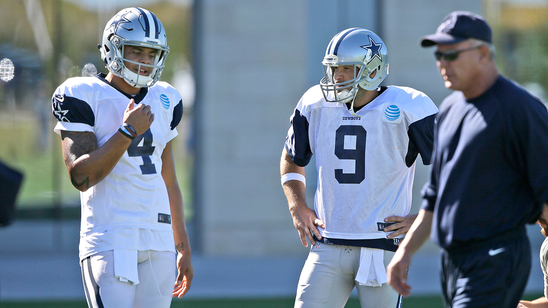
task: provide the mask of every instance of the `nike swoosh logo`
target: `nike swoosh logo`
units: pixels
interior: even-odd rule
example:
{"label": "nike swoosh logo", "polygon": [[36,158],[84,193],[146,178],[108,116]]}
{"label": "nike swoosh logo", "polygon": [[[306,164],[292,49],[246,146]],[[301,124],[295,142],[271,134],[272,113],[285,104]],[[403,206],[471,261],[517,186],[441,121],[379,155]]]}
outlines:
{"label": "nike swoosh logo", "polygon": [[494,256],[501,253],[505,251],[505,248],[500,248],[498,249],[490,249],[488,253],[490,257],[491,256]]}

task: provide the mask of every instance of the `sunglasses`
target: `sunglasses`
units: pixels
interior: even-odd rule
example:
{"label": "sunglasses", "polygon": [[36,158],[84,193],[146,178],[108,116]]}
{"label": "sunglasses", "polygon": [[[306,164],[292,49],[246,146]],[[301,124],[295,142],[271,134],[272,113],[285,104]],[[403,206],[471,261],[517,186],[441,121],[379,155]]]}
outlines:
{"label": "sunglasses", "polygon": [[452,50],[444,52],[436,51],[434,54],[437,61],[439,61],[443,58],[445,60],[449,62],[456,60],[461,52],[477,49],[483,46],[484,45],[478,45],[480,46],[476,46],[463,49],[459,50]]}

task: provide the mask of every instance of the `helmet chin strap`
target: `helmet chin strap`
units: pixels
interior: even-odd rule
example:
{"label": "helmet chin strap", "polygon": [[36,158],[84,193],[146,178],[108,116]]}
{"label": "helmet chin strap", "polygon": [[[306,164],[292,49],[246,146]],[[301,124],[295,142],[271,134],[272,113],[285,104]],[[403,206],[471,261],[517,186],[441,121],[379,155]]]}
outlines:
{"label": "helmet chin strap", "polygon": [[352,98],[351,106],[349,110],[350,114],[354,116],[360,117],[362,117],[354,112],[354,107],[355,95],[353,99]]}
{"label": "helmet chin strap", "polygon": [[356,97],[358,93],[357,89],[356,88],[356,93],[354,94],[352,99],[351,104],[349,111],[351,115],[358,117],[362,117],[361,116],[355,113],[354,109],[354,105]]}

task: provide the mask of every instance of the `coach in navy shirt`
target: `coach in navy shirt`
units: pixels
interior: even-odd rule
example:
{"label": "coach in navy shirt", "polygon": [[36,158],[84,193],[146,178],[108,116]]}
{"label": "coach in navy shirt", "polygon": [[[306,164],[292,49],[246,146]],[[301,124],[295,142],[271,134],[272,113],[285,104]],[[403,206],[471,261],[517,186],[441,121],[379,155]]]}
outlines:
{"label": "coach in navy shirt", "polygon": [[548,201],[548,115],[544,105],[520,86],[500,75],[495,65],[491,29],[482,17],[469,12],[457,11],[448,15],[434,34],[424,37],[421,42],[422,47],[437,46],[435,53],[436,63],[446,87],[455,91],[442,102],[435,126],[431,178],[422,191],[424,200],[420,213],[408,234],[400,246],[388,268],[389,283],[404,296],[410,295],[410,288],[407,282],[407,272],[413,255],[429,237],[442,248],[441,282],[447,307],[506,307],[515,308],[525,288],[531,267],[531,253],[525,225],[537,221],[543,204]]}

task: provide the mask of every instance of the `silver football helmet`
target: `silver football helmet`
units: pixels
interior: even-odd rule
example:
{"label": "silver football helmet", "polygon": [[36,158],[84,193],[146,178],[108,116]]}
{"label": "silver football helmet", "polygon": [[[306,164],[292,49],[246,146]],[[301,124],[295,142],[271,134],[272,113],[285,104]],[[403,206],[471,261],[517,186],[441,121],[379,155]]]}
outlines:
{"label": "silver football helmet", "polygon": [[[108,21],[105,27],[102,38],[102,43],[99,47],[101,57],[106,64],[107,69],[115,75],[122,78],[129,84],[134,87],[150,87],[158,81],[161,75],[164,65],[165,60],[169,52],[165,30],[159,19],[151,12],[145,9],[137,7],[123,9]],[[128,45],[157,49],[158,51],[153,64],[149,65],[128,60],[124,58],[124,47]],[[151,69],[151,73],[148,76],[140,75],[129,70],[123,62],[135,63],[139,65],[139,72],[142,67],[147,67]]]}
{"label": "silver football helmet", "polygon": [[[329,102],[345,103],[353,101],[358,91],[358,86],[366,90],[375,90],[389,73],[389,66],[388,62],[387,49],[381,38],[372,31],[360,28],[351,28],[343,31],[334,36],[327,47],[324,58],[322,62],[324,69],[324,78],[321,79],[320,84],[324,97]],[[354,66],[354,79],[339,83],[333,79],[334,68],[340,66]]]}

